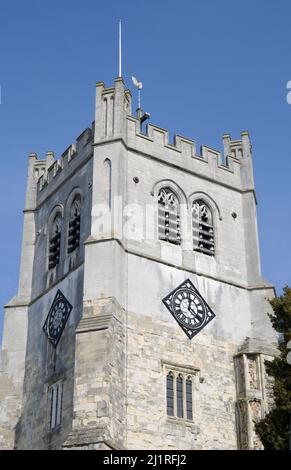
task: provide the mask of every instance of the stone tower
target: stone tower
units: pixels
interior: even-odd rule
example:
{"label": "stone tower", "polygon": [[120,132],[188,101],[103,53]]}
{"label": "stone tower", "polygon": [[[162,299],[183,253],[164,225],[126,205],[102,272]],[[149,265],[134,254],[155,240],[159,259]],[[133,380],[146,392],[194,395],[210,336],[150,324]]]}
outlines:
{"label": "stone tower", "polygon": [[198,154],[193,140],[176,135],[173,143],[169,143],[167,130],[151,124],[142,129],[141,111],[136,118],[131,112],[131,95],[121,78],[117,78],[112,88],[106,88],[102,82],[96,83],[96,115],[92,128],[86,129],[58,160],[48,151],[45,160],[39,160],[35,153],[29,156],[22,250],[18,293],[6,306],[0,372],[0,448],[32,449],[215,449],[260,448],[261,444],[254,432],[254,422],[264,415],[272,403],[270,387],[265,374],[264,361],[275,354],[275,337],[267,316],[274,288],[261,277],[251,146],[248,133],[242,132],[240,140],[232,140],[229,135],[223,135],[224,155],[204,145]]}

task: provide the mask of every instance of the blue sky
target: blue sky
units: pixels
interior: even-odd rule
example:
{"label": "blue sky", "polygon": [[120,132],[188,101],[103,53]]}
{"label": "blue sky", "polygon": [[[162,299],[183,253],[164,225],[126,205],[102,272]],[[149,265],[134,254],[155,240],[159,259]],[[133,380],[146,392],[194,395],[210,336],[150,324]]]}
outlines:
{"label": "blue sky", "polygon": [[221,150],[222,133],[231,133],[236,140],[242,130],[249,130],[252,139],[263,274],[269,280],[275,284],[278,294],[285,284],[291,284],[290,216],[291,196],[290,174],[291,164],[291,107],[286,100],[286,84],[291,78],[291,2],[287,0],[182,0],[112,1],[86,0],[81,1],[67,0],[0,0],[0,74],[1,94],[0,117],[1,194],[0,269],[0,305],[4,304],[16,293],[22,233],[22,211],[24,203],[28,153],[36,151],[41,159],[46,150],[54,150],[58,157],[94,119],[94,104],[95,82],[103,80],[109,87],[118,73],[117,48],[117,21],[120,16],[123,21],[123,76],[128,86],[132,87],[130,79],[132,73],[144,82],[143,103],[145,110],[151,112],[151,122],[169,129],[171,134],[177,133],[194,139],[198,145],[204,144]]}

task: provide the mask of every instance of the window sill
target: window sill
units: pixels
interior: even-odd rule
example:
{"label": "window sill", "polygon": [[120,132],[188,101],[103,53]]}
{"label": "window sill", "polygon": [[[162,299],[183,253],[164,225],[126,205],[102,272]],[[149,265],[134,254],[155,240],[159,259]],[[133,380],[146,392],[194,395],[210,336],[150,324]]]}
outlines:
{"label": "window sill", "polygon": [[62,429],[62,425],[61,424],[55,427],[56,428],[50,429],[48,430],[47,435],[50,439],[51,438],[54,436],[59,435]]}
{"label": "window sill", "polygon": [[190,432],[195,436],[196,436],[200,433],[200,429],[198,425],[192,420],[177,417],[169,416],[167,415],[166,419],[166,423],[169,425],[173,426],[174,425],[178,426],[182,426]]}
{"label": "window sill", "polygon": [[184,423],[185,424],[194,424],[193,418],[192,420],[184,418],[178,417],[167,415],[167,420],[169,420],[171,422],[175,422],[180,424]]}

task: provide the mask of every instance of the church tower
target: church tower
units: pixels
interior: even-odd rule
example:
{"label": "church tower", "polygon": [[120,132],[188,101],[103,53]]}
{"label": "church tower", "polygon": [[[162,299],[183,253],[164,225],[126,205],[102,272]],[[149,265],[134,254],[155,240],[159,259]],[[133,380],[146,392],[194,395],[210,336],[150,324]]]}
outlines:
{"label": "church tower", "polygon": [[271,386],[265,372],[264,361],[274,355],[276,339],[267,315],[274,290],[261,276],[251,145],[248,133],[242,131],[240,140],[232,140],[230,135],[223,135],[224,154],[204,145],[198,153],[194,141],[177,135],[170,144],[167,130],[152,124],[142,126],[142,114],[132,115],[131,92],[126,89],[122,78],[117,78],[109,89],[101,81],[96,84],[96,119],[57,160],[50,151],[42,161],[34,154],[29,155],[22,250],[18,293],[6,306],[0,368],[0,448],[7,449],[260,449],[261,444],[254,431],[254,424],[272,405]]}

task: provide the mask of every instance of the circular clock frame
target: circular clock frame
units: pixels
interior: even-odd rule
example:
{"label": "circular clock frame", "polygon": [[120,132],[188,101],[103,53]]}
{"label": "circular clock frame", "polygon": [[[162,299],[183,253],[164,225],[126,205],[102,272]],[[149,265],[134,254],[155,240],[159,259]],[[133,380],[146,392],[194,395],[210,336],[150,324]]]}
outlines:
{"label": "circular clock frame", "polygon": [[60,300],[56,302],[51,313],[49,320],[48,328],[49,330],[49,335],[53,338],[57,338],[59,334],[62,330],[66,319],[67,308],[63,301],[60,298]]}
{"label": "circular clock frame", "polygon": [[177,321],[184,327],[190,330],[194,330],[201,329],[205,323],[207,319],[207,310],[204,302],[202,298],[195,292],[191,289],[186,287],[182,287],[174,293],[172,300],[173,313]]}

